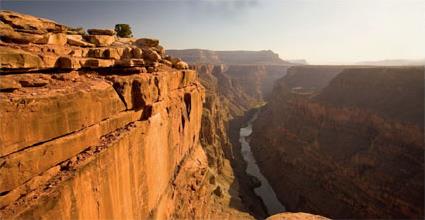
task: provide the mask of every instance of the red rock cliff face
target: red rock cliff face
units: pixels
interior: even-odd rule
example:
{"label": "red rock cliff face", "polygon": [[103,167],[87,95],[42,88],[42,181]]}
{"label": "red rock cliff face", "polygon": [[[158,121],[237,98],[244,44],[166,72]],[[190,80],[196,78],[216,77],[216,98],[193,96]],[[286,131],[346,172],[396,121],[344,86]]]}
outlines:
{"label": "red rock cliff face", "polygon": [[255,155],[263,172],[272,184],[279,198],[290,211],[302,211],[319,214],[333,218],[424,218],[424,141],[423,122],[417,114],[420,108],[423,114],[423,67],[383,68],[363,68],[346,70],[336,77],[322,90],[306,94],[299,90],[287,86],[285,77],[276,85],[272,99],[260,113],[258,119],[255,123],[252,141]]}
{"label": "red rock cliff face", "polygon": [[20,219],[44,218],[51,219],[138,219],[153,218],[158,219],[181,218],[252,218],[248,215],[229,206],[228,198],[220,192],[228,187],[225,183],[221,185],[216,182],[217,169],[209,165],[207,154],[199,142],[202,114],[202,105],[205,98],[204,90],[195,71],[186,69],[188,65],[178,59],[167,57],[156,39],[118,39],[111,30],[91,30],[89,35],[81,35],[64,26],[51,21],[3,10],[0,14],[1,22],[1,59],[2,73],[0,80],[0,218],[5,219],[15,218]]}

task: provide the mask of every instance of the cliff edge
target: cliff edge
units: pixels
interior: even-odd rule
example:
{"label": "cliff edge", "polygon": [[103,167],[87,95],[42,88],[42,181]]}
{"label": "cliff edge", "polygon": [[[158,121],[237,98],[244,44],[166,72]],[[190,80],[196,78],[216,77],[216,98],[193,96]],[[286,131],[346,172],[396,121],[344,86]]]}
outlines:
{"label": "cliff edge", "polygon": [[0,60],[1,64],[0,95],[0,219],[52,218],[71,219],[98,219],[113,218],[117,219],[220,218],[253,218],[249,215],[227,205],[225,196],[214,192],[218,184],[214,180],[215,171],[210,170],[207,155],[199,141],[203,105],[205,94],[196,72],[188,69],[188,65],[179,59],[166,56],[158,40],[144,38],[138,39],[117,37],[112,29],[90,29],[87,34],[49,20],[9,11],[0,11]]}

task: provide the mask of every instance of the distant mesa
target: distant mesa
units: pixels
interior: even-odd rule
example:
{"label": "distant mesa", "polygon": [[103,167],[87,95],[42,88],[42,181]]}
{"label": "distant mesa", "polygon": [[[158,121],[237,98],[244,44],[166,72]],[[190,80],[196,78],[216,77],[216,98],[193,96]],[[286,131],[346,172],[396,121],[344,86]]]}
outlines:
{"label": "distant mesa", "polygon": [[191,64],[218,64],[241,65],[292,65],[292,63],[281,59],[278,54],[270,50],[252,51],[217,51],[201,49],[184,49],[180,50],[166,50],[166,54],[175,57],[179,57]]}
{"label": "distant mesa", "polygon": [[290,60],[286,60],[289,62],[293,64],[308,65],[308,62],[304,59],[292,59]]}
{"label": "distant mesa", "polygon": [[382,66],[425,66],[425,59],[412,60],[404,59],[388,59],[386,60],[370,61],[366,61],[355,63],[358,65],[363,65]]}

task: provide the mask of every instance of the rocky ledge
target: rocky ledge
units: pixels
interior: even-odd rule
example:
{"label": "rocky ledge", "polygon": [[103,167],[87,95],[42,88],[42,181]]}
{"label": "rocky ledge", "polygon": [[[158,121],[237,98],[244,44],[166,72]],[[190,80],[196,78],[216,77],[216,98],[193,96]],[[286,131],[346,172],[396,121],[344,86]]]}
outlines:
{"label": "rocky ledge", "polygon": [[[51,69],[72,70],[101,68],[132,68],[132,71],[145,72],[154,72],[158,71],[160,66],[167,66],[178,69],[188,69],[188,65],[179,59],[166,56],[164,48],[159,44],[159,40],[146,38],[137,39],[117,37],[114,30],[104,29],[89,29],[88,34],[82,33],[74,28],[68,27],[49,20],[9,11],[0,11],[0,35],[1,37],[0,48],[1,73],[15,72],[42,71]],[[14,89],[7,86],[3,84],[1,89]]]}

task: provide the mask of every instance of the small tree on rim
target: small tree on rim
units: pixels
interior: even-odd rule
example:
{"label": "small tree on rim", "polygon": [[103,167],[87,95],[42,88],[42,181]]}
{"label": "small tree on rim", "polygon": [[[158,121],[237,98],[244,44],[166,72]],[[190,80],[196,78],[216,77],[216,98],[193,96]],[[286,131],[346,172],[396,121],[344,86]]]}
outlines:
{"label": "small tree on rim", "polygon": [[116,31],[118,36],[121,37],[132,37],[132,33],[131,28],[129,24],[116,24],[115,27],[115,31]]}

